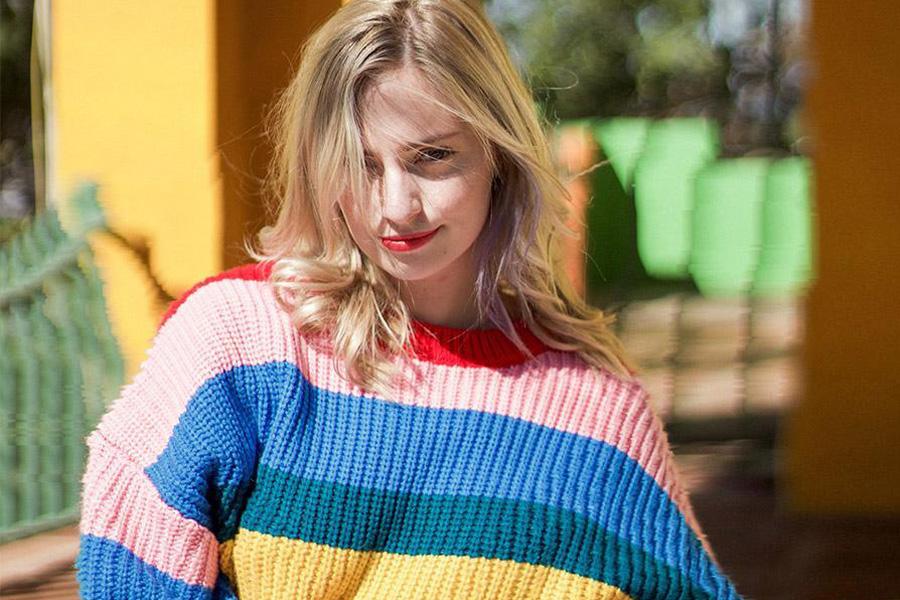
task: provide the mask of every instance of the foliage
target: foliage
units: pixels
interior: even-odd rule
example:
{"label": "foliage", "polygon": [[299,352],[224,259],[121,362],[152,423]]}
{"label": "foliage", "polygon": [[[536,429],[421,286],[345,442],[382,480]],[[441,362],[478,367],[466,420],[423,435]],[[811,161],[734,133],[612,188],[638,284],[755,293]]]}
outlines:
{"label": "foliage", "polygon": [[30,59],[33,2],[29,0],[0,0],[0,193],[0,217],[20,217],[30,212],[34,201],[34,189],[31,136]]}
{"label": "foliage", "polygon": [[[803,133],[795,127],[807,70],[801,24],[804,0],[486,0],[486,9],[507,42],[518,66],[534,90],[535,96],[550,121],[627,115],[666,116],[707,116],[719,121],[725,133],[725,152],[739,154],[760,146],[783,148],[793,145]],[[773,44],[771,32],[778,31]]]}
{"label": "foliage", "polygon": [[724,87],[725,70],[722,58],[708,43],[703,33],[706,16],[705,3],[700,0],[568,0],[564,2],[548,0],[528,0],[529,10],[511,18],[503,8],[510,0],[493,0],[488,7],[502,33],[510,43],[540,101],[552,107],[549,112],[565,119],[589,116],[606,116],[661,111],[675,103]]}

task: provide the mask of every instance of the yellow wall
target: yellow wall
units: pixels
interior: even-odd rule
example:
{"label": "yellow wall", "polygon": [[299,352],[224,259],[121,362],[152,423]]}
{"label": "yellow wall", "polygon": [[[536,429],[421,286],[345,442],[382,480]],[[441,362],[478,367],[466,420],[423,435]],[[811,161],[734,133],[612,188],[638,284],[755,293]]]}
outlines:
{"label": "yellow wall", "polygon": [[[163,285],[177,293],[199,276],[220,269],[222,225],[221,194],[215,154],[214,6],[212,1],[109,2],[104,0],[81,0],[77,2],[55,2],[52,6],[52,76],[57,162],[57,190],[66,195],[80,177],[97,180],[109,223],[132,240],[146,240]],[[160,310],[151,303],[146,281],[140,276],[133,258],[106,239],[95,235],[94,242],[98,264],[104,276],[111,318],[126,355],[129,372],[133,372],[155,329]]]}
{"label": "yellow wall", "polygon": [[[242,237],[260,225],[262,212],[257,180],[263,176],[268,149],[260,136],[262,115],[275,90],[286,85],[298,50],[308,33],[340,5],[339,0],[274,0],[264,3],[251,0],[162,0],[155,2],[111,2],[104,0],[52,3],[52,63],[53,123],[55,127],[56,189],[67,195],[76,181],[87,177],[100,184],[100,194],[110,225],[134,242],[148,245],[154,270],[165,287],[176,297],[198,280],[244,260],[239,248]],[[111,321],[124,351],[129,378],[142,363],[164,306],[153,302],[151,288],[135,258],[102,234],[91,239],[104,278]],[[56,198],[66,222],[65,203]]]}
{"label": "yellow wall", "polygon": [[900,5],[868,0],[849,4],[837,2],[811,2],[814,72],[809,103],[815,158],[818,218],[818,280],[809,298],[805,360],[806,394],[788,429],[786,489],[790,506],[800,511],[847,513],[900,513],[900,282],[895,274],[900,263],[900,138],[899,79],[896,63],[900,53]]}

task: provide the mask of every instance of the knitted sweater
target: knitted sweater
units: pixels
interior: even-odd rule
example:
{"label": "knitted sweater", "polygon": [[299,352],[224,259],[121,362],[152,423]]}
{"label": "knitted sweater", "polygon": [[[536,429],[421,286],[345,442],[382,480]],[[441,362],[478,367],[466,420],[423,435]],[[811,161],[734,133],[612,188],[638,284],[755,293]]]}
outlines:
{"label": "knitted sweater", "polygon": [[125,387],[88,439],[89,457],[82,492],[81,545],[76,567],[84,598],[178,598],[555,599],[559,598],[638,599],[739,598],[716,563],[678,479],[665,433],[642,385],[590,367],[574,353],[548,349],[521,324],[518,328],[534,357],[526,357],[498,330],[467,331],[415,322],[412,359],[403,365],[410,383],[392,400],[365,392],[338,376],[328,346],[303,337],[278,305],[268,280],[269,264],[241,266],[199,283],[170,308],[138,373]]}

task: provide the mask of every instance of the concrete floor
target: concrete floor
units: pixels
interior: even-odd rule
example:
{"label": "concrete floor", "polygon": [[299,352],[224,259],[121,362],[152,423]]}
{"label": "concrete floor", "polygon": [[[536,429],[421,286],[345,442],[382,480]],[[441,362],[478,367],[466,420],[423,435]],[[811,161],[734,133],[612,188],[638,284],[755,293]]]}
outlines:
{"label": "concrete floor", "polygon": [[743,596],[749,600],[844,600],[862,598],[869,600],[900,600],[900,518],[809,517],[790,514],[778,501],[777,486],[766,461],[749,462],[739,443],[679,447],[677,454],[682,474],[688,482],[695,511],[723,568]]}

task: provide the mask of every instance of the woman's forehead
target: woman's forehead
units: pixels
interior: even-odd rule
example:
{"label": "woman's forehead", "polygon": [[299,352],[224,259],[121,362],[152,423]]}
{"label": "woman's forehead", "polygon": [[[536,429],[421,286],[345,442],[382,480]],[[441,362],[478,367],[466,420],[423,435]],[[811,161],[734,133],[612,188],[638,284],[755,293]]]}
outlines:
{"label": "woman's forehead", "polygon": [[367,89],[362,98],[360,112],[363,143],[366,147],[427,145],[453,134],[461,137],[467,132],[467,126],[441,103],[434,89],[415,70],[406,69],[387,73],[381,76]]}

